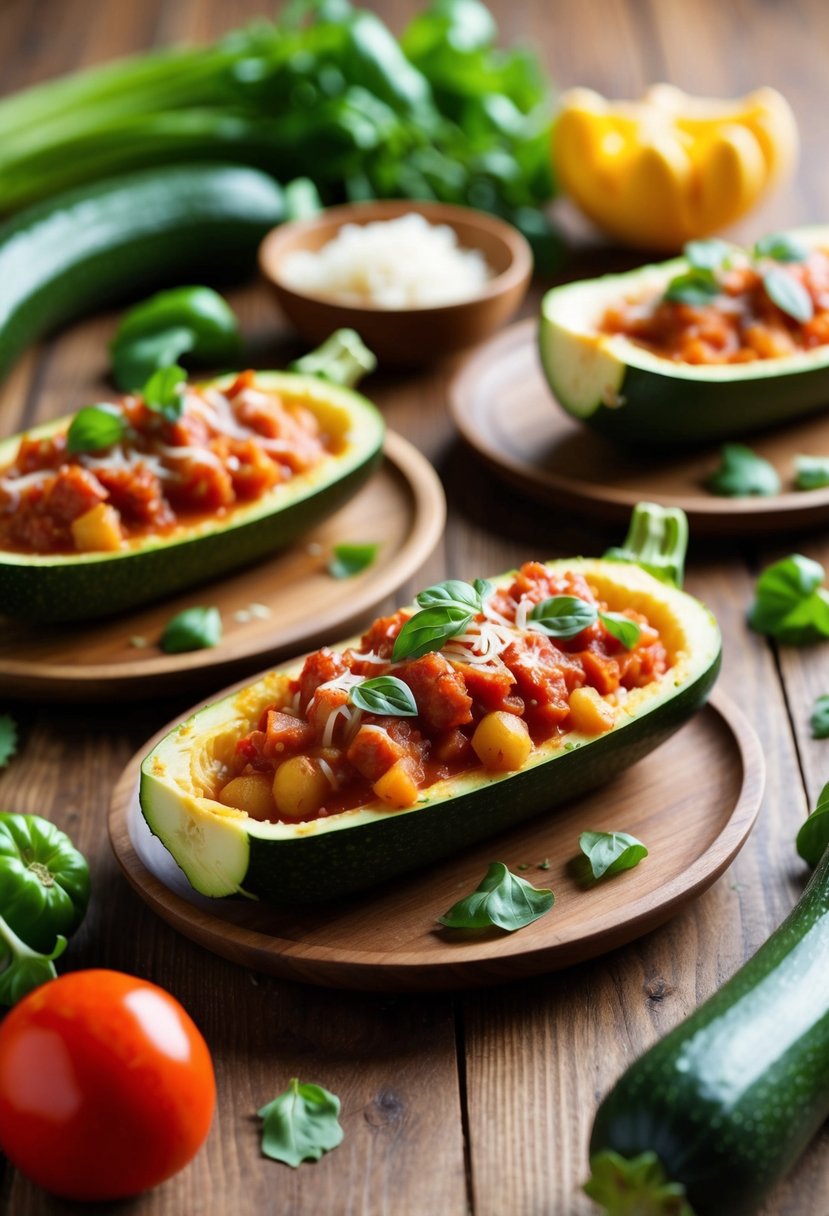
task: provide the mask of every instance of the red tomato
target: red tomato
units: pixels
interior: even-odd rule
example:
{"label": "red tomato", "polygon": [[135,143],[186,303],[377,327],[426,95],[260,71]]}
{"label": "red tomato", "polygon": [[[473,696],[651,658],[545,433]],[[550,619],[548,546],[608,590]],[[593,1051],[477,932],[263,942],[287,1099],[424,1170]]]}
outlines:
{"label": "red tomato", "polygon": [[215,1104],[215,1081],[210,1055],[203,1037],[181,1005],[161,987],[115,971],[89,970],[71,973],[39,987],[11,1010],[0,1026],[0,1147],[22,1172],[49,1192],[75,1200],[102,1200],[132,1196],[167,1179],[192,1159],[207,1136]]}

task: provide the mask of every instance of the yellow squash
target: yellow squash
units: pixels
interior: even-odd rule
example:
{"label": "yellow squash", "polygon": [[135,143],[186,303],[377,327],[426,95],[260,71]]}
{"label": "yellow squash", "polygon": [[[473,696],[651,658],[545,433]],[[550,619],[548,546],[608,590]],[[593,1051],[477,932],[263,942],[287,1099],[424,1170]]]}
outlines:
{"label": "yellow squash", "polygon": [[611,102],[589,89],[579,88],[565,92],[553,136],[553,156],[561,187],[594,223],[620,241],[641,248],[676,252],[686,241],[720,231],[750,210],[768,189],[791,172],[797,158],[798,138],[795,118],[785,98],[773,88],[761,88],[737,100],[696,98],[666,84],[653,85],[640,101]]}

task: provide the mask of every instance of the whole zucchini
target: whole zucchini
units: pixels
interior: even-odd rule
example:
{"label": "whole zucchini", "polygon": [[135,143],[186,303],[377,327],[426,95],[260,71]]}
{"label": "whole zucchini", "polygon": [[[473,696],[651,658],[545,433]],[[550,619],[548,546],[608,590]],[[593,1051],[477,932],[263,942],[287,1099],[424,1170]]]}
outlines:
{"label": "whole zucchini", "polygon": [[[205,708],[169,733],[142,762],[139,801],[146,821],[199,892],[216,897],[243,893],[276,903],[314,903],[337,898],[436,861],[577,796],[607,780],[656,747],[682,725],[705,700],[720,668],[720,634],[711,613],[694,598],[624,561],[575,558],[546,563],[550,572],[582,574],[613,612],[632,607],[645,614],[659,630],[672,657],[672,666],[651,684],[636,688],[615,707],[613,725],[599,736],[572,730],[539,743],[519,769],[507,772],[471,767],[422,788],[415,804],[391,811],[379,798],[324,817],[294,823],[256,818],[216,800],[217,785],[228,775],[240,741],[255,726],[268,706],[290,704],[290,683],[302,671],[303,659],[262,675],[255,683]],[[515,571],[492,580],[495,588],[510,587]]]}
{"label": "whole zucchini", "polygon": [[144,289],[193,275],[200,279],[231,275],[238,278],[253,268],[258,245],[265,233],[285,217],[284,195],[280,186],[264,173],[238,166],[206,164],[131,173],[76,189],[28,209],[0,227],[0,377],[26,346],[54,328],[89,311],[129,297]]}
{"label": "whole zucchini", "polygon": [[773,1186],[785,1175],[829,1114],[829,854],[827,850],[795,908],[757,953],[699,1009],[632,1064],[598,1108],[590,1144],[592,1177],[584,1189],[613,1216],[747,1216],[762,1204]]}
{"label": "whole zucchini", "polygon": [[[542,303],[539,332],[540,356],[545,375],[560,406],[572,416],[621,443],[670,446],[719,441],[824,410],[829,400],[829,344],[781,356],[742,363],[694,364],[663,357],[619,333],[603,333],[598,326],[606,309],[626,298],[637,299],[663,293],[673,278],[688,273],[691,264],[684,257],[625,273],[567,284],[548,291]],[[829,250],[829,227],[809,227],[784,234],[805,247]]]}

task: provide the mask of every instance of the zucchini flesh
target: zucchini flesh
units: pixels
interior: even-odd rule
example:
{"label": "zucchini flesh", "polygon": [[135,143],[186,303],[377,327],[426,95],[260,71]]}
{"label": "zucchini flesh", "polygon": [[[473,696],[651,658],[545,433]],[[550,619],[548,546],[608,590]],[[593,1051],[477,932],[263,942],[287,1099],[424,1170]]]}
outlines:
{"label": "zucchini flesh", "polygon": [[699,1009],[635,1062],[598,1107],[590,1144],[593,1177],[585,1188],[613,1216],[632,1213],[655,1216],[747,1216],[762,1204],[773,1186],[787,1173],[829,1114],[829,854],[827,850],[795,908],[755,955]]}
{"label": "zucchini flesh", "polygon": [[211,279],[230,274],[238,279],[253,268],[258,245],[265,233],[284,218],[284,195],[279,185],[263,173],[243,167],[216,164],[152,170],[124,175],[71,191],[24,211],[0,228],[0,377],[26,346],[59,325],[95,309],[189,274]]}

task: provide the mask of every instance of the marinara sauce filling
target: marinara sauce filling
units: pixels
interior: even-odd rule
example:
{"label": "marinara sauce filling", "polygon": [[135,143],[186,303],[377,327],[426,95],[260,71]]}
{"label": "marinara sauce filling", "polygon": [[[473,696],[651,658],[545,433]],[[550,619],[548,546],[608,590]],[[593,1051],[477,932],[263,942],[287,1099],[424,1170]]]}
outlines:
{"label": "marinara sauce filling", "polygon": [[207,519],[223,519],[239,505],[254,502],[276,486],[313,467],[334,450],[335,439],[324,432],[316,415],[302,403],[257,385],[255,373],[247,370],[222,392],[213,386],[186,387],[180,416],[173,422],[148,407],[140,395],[129,396],[106,409],[119,414],[123,423],[123,440],[103,450],[69,452],[66,431],[41,440],[23,436],[14,462],[0,470],[0,549],[27,554],[69,554],[91,551],[114,551],[134,540],[164,535]]}
{"label": "marinara sauce filling", "polygon": [[[605,608],[581,573],[552,570],[533,561],[522,566],[511,585],[488,596],[463,632],[421,657],[392,661],[395,640],[411,614],[402,610],[374,621],[357,647],[340,652],[324,648],[308,656],[285,701],[265,708],[255,728],[237,741],[235,767],[214,794],[219,801],[263,820],[296,822],[315,819],[378,800],[393,810],[414,805],[423,790],[439,780],[472,770],[513,771],[523,768],[534,748],[571,730],[597,735],[613,728],[616,707],[630,690],[657,681],[672,664],[658,631],[641,613],[628,608],[622,615],[639,627],[630,649],[606,627],[599,614]],[[534,606],[555,596],[574,596],[597,608],[595,622],[566,640],[547,636],[530,616]],[[358,708],[349,697],[355,684],[389,674],[408,686],[417,708],[417,716],[380,715]]]}
{"label": "marinara sauce filling", "polygon": [[762,264],[749,264],[718,271],[717,292],[709,302],[691,304],[659,296],[646,299],[625,299],[606,309],[599,326],[603,333],[621,334],[663,358],[696,365],[740,363],[783,357],[829,343],[829,252],[814,249],[803,262],[772,263],[776,273],[789,276],[804,289],[812,303],[812,317],[800,322],[773,303],[766,289],[764,275],[769,267]]}

